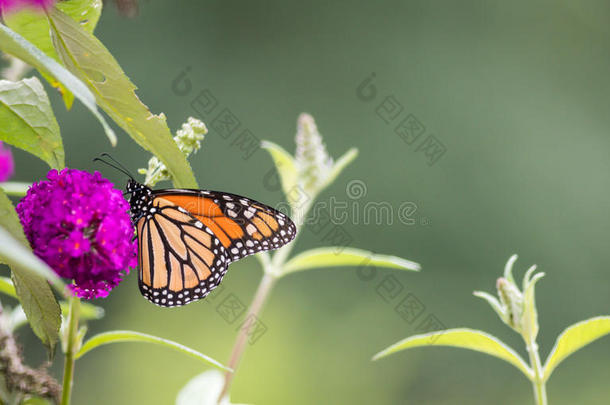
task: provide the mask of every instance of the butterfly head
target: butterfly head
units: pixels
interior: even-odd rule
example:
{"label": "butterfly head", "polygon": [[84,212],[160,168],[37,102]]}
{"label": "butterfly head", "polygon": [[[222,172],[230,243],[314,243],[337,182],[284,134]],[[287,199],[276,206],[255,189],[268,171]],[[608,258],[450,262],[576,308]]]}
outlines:
{"label": "butterfly head", "polygon": [[135,223],[143,216],[147,214],[152,205],[152,190],[148,187],[130,178],[126,186],[126,193],[132,194],[129,200],[132,221]]}

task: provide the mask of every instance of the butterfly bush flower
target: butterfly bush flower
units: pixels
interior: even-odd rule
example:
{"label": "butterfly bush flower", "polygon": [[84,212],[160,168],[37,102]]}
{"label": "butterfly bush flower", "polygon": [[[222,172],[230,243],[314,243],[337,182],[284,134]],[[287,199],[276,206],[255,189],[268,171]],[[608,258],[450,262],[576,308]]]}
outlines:
{"label": "butterfly bush flower", "polygon": [[[176,132],[176,136],[173,138],[180,150],[187,157],[191,154],[196,152],[201,148],[201,143],[208,131],[207,128],[203,122],[190,116],[187,122],[183,124],[181,129]],[[171,175],[165,165],[156,157],[154,156],[149,160],[147,169],[139,169],[139,174],[146,174],[145,180],[145,184],[152,187],[158,182],[171,179]]]}
{"label": "butterfly bush flower", "polygon": [[129,269],[136,266],[136,245],[133,239],[133,227],[128,213],[129,207],[120,190],[114,188],[113,184],[101,176],[99,172],[91,173],[73,169],[63,169],[62,171],[50,170],[46,180],[33,184],[16,208],[27,237],[36,255],[44,261],[61,277],[74,280],[70,288],[76,296],[89,299],[93,298],[106,297],[111,289],[117,286]]}
{"label": "butterfly bush flower", "polygon": [[4,143],[0,141],[0,182],[6,181],[13,175],[14,171],[14,163],[12,154],[10,149]]}
{"label": "butterfly bush flower", "polygon": [[16,11],[23,8],[28,8],[32,9],[43,10],[49,8],[55,4],[58,0],[0,0],[0,11],[5,12]]}

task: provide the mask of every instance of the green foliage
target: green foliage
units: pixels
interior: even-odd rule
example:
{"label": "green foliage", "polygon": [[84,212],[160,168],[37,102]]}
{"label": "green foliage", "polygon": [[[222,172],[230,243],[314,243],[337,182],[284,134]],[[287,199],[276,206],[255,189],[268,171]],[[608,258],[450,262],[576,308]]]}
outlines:
{"label": "green foliage", "polygon": [[221,392],[223,384],[223,376],[218,370],[208,370],[192,378],[180,391],[176,399],[176,405],[246,405],[244,404],[232,404],[227,395],[218,403],[218,398]]}
{"label": "green foliage", "polygon": [[[309,203],[313,203],[313,201],[320,192],[334,182],[340,174],[358,155],[357,149],[351,148],[334,163],[321,146],[322,140],[314,124],[315,130],[308,135],[317,141],[310,143],[314,145],[311,149],[324,150],[324,159],[314,158],[316,152],[312,151],[301,152],[300,156],[294,157],[279,145],[269,141],[261,141],[261,147],[267,150],[273,159],[277,171],[280,177],[281,185],[287,201],[291,207],[294,215],[298,215],[297,220],[304,215],[309,207],[299,207],[297,199],[301,197],[301,192],[305,192],[309,198]],[[314,119],[308,116],[307,121],[311,123]],[[300,137],[307,139],[306,135]]]}
{"label": "green foliage", "polygon": [[97,109],[94,95],[81,81],[57,62],[48,56],[20,35],[3,24],[0,23],[0,50],[12,55],[37,68],[41,73],[52,76],[74,95],[98,120],[101,124],[112,145],[116,145],[116,136],[110,127]]}
{"label": "green foliage", "polygon": [[0,140],[20,148],[40,158],[53,168],[60,169],[64,167],[64,151],[59,127],[56,121],[48,97],[38,78],[34,77],[16,82],[0,80],[0,123]]}
{"label": "green foliage", "polygon": [[28,190],[31,185],[30,183],[20,182],[0,182],[0,187],[7,195],[12,196],[21,197],[26,195]]}
{"label": "green foliage", "polygon": [[296,168],[293,157],[284,149],[280,146],[272,142],[265,140],[261,142],[261,147],[269,152],[273,160],[279,175],[284,194],[288,197],[297,185],[297,178],[298,174]]}
{"label": "green foliage", "polygon": [[88,352],[98,347],[112,343],[129,342],[140,342],[151,343],[166,347],[182,353],[199,360],[218,369],[225,371],[229,371],[230,369],[210,357],[203,354],[193,349],[172,341],[151,335],[132,331],[111,331],[98,334],[92,337],[84,343],[76,355],[77,359],[81,357]]}
{"label": "green foliage", "polygon": [[522,292],[517,286],[511,271],[517,256],[513,255],[506,264],[503,278],[499,278],[497,283],[500,300],[486,293],[476,291],[475,295],[487,301],[502,320],[509,326],[521,334],[530,358],[529,367],[525,362],[514,350],[498,339],[484,332],[470,329],[454,329],[438,331],[406,338],[385,349],[374,356],[374,361],[400,351],[417,347],[436,346],[449,346],[473,350],[502,359],[516,366],[532,383],[537,404],[542,405],[547,404],[545,383],[558,364],[573,353],[592,342],[610,333],[610,316],[596,317],[570,326],[559,336],[553,349],[547,359],[546,364],[542,367],[536,342],[538,330],[537,310],[535,304],[535,283],[543,277],[544,273],[534,274],[537,266],[532,266],[527,270],[522,283]]}
{"label": "green foliage", "polygon": [[589,319],[575,324],[569,327],[562,332],[557,339],[554,347],[548,357],[544,367],[544,379],[547,380],[558,365],[569,356],[578,350],[598,339],[610,334],[610,316],[602,316]]}
{"label": "green foliage", "polygon": [[513,365],[523,372],[527,376],[533,376],[532,371],[521,357],[512,349],[495,337],[482,331],[463,328],[459,328],[423,334],[410,337],[396,343],[380,352],[374,356],[373,360],[379,359],[400,351],[417,347],[436,346],[445,346],[462,348],[480,352],[502,359]]}
{"label": "green foliage", "polygon": [[13,298],[18,299],[18,297],[14,287],[13,283],[10,278],[4,277],[0,277],[0,292],[1,292]]}
{"label": "green foliage", "polygon": [[[49,22],[44,13],[33,13],[29,10],[25,9],[4,14],[4,21],[7,26],[24,37],[48,56],[57,61],[60,61],[53,45]],[[81,25],[88,32],[92,33],[96,26],[102,11],[102,0],[71,0],[59,2],[56,7]],[[51,85],[58,88],[62,95],[67,108],[71,107],[74,97],[72,93],[60,82],[48,74],[43,73],[43,75]]]}
{"label": "green foliage", "polygon": [[323,268],[349,266],[372,266],[406,270],[418,271],[422,268],[419,264],[396,256],[380,255],[365,250],[352,248],[326,247],[309,250],[296,255],[283,266],[281,276],[291,273],[304,270]]}
{"label": "green foliage", "polygon": [[[89,303],[82,302],[80,306],[80,318],[83,320],[97,320],[103,318],[104,314],[104,309]],[[18,297],[13,283],[11,279],[6,277],[0,277],[0,292],[1,292],[13,298],[18,299]],[[60,306],[62,314],[66,314],[68,311],[68,302],[64,301],[59,301]]]}
{"label": "green foliage", "polygon": [[46,279],[53,279],[56,283],[63,284],[48,266],[32,254],[13,206],[7,196],[0,189],[0,260],[10,266],[12,279],[17,295],[33,331],[49,349],[52,353],[58,338],[59,329],[61,322],[61,315],[59,305],[48,284]]}
{"label": "green foliage", "polygon": [[112,55],[97,38],[82,28],[79,24],[63,13],[54,9],[49,12],[48,17],[50,22],[54,46],[65,66],[73,73],[85,82],[93,92],[100,107],[141,146],[159,158],[169,170],[176,187],[187,188],[197,188],[197,184],[189,164],[173,140],[164,115],[153,115],[149,110],[138,98],[135,93],[136,88],[127,77]]}

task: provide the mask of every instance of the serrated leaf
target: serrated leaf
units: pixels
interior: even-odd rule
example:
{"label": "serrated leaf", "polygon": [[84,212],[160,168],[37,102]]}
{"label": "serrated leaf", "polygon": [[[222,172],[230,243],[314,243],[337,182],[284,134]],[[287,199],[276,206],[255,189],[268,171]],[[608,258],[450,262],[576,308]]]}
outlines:
{"label": "serrated leaf", "polygon": [[207,364],[224,371],[229,371],[230,369],[214,359],[195,350],[170,340],[165,339],[155,336],[138,332],[120,330],[101,333],[92,337],[84,343],[75,357],[77,359],[95,348],[112,343],[129,342],[140,342],[157,344],[177,351],[202,361]]}
{"label": "serrated leaf", "polygon": [[294,159],[289,153],[280,146],[270,141],[261,141],[261,147],[269,152],[273,160],[279,175],[284,195],[289,196],[292,191],[293,193],[297,182],[298,173],[297,172]]}
{"label": "serrated leaf", "polygon": [[578,350],[598,339],[606,335],[610,334],[610,316],[601,316],[582,321],[571,326],[566,329],[559,335],[553,348],[547,359],[544,369],[544,381],[548,379],[556,367],[566,358]]}
{"label": "serrated leaf", "polygon": [[64,150],[59,128],[46,93],[41,83],[35,76],[16,82],[0,80],[0,123],[0,140],[24,150],[38,157],[47,163],[51,168],[60,169],[64,167]]}
{"label": "serrated leaf", "polygon": [[[4,21],[7,26],[24,37],[37,47],[47,55],[55,60],[59,61],[59,58],[54,48],[50,33],[50,28],[48,20],[44,13],[33,12],[27,9],[12,11],[4,14]],[[92,33],[99,19],[102,9],[102,0],[71,0],[58,2],[56,7],[81,25],[88,32]],[[70,109],[74,97],[72,93],[66,89],[64,85],[56,80],[51,76],[43,74],[49,83],[58,89],[61,93],[67,108]]]}
{"label": "serrated leaf", "polygon": [[20,35],[3,24],[0,23],[0,50],[12,55],[35,67],[42,73],[52,76],[60,82],[81,101],[86,108],[96,117],[104,129],[105,133],[113,146],[116,145],[116,136],[96,107],[95,95],[75,76]]}
{"label": "serrated leaf", "polygon": [[467,349],[490,355],[506,361],[516,367],[530,379],[534,377],[530,368],[520,356],[511,348],[495,337],[482,331],[463,328],[459,328],[416,335],[405,339],[385,349],[374,356],[373,361],[400,351],[418,347],[441,346],[446,346]]}
{"label": "serrated leaf", "polygon": [[175,186],[182,188],[197,188],[197,183],[187,160],[174,141],[163,115],[153,115],[135,94],[136,87],[128,78],[112,55],[99,40],[83,29],[69,17],[54,8],[48,14],[55,48],[67,68],[85,82],[93,92],[100,107],[141,146],[159,158],[166,166],[171,174]]}
{"label": "serrated leaf", "polygon": [[419,264],[399,257],[386,255],[380,255],[366,250],[351,248],[326,247],[309,250],[296,255],[283,266],[282,276],[291,273],[299,271],[320,268],[347,266],[375,266],[405,270],[418,271],[422,268]]}

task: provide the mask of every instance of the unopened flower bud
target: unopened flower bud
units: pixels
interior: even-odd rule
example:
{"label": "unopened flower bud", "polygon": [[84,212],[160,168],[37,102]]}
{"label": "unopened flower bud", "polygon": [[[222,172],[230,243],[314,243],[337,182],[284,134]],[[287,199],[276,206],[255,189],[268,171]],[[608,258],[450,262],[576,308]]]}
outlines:
{"label": "unopened flower bud", "polygon": [[328,153],[312,116],[308,114],[301,114],[298,119],[296,142],[297,146],[295,160],[299,174],[299,178],[304,191],[311,194],[315,193],[323,186],[329,175],[333,166],[333,161]]}
{"label": "unopened flower bud", "polygon": [[521,320],[523,312],[523,295],[516,285],[505,278],[501,277],[497,281],[496,285],[501,304],[505,308],[507,315],[506,322],[514,329],[520,332],[522,327]]}

